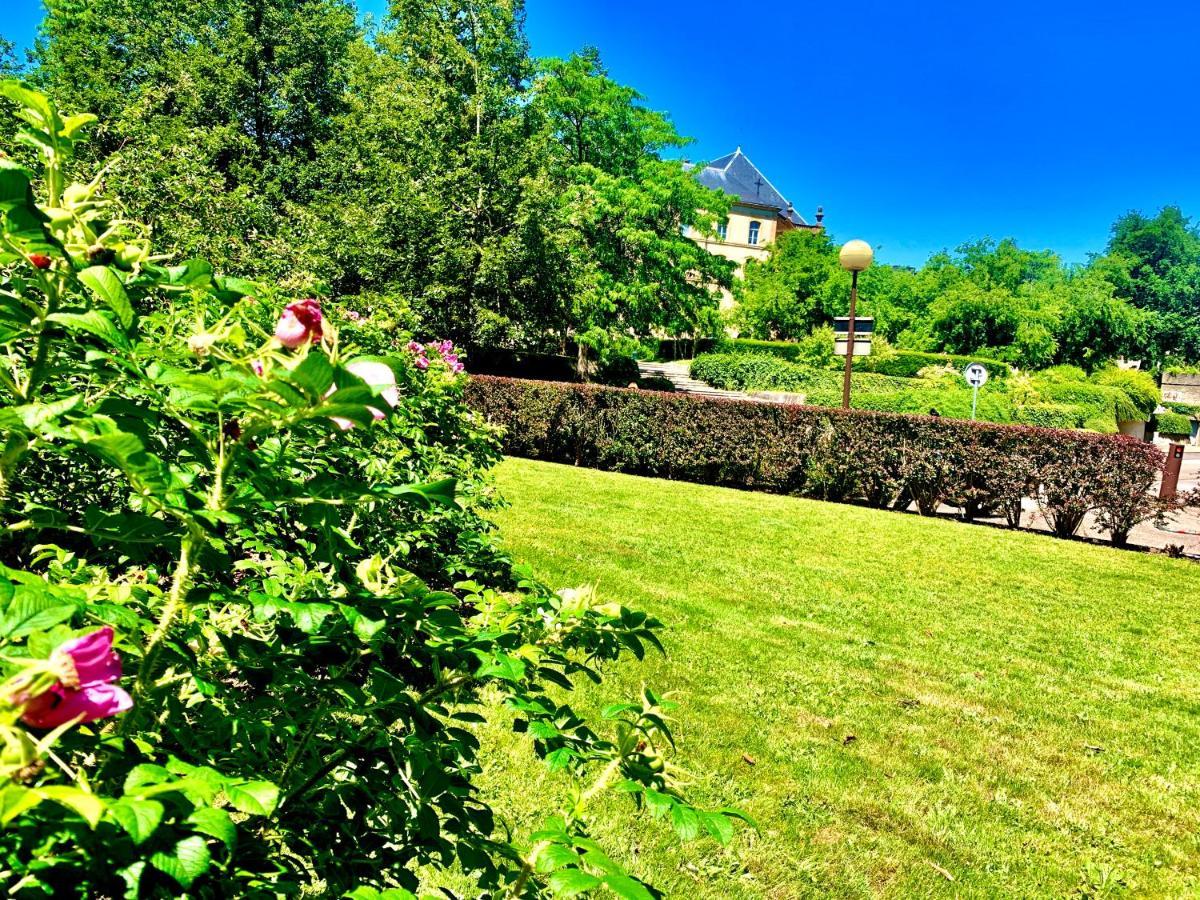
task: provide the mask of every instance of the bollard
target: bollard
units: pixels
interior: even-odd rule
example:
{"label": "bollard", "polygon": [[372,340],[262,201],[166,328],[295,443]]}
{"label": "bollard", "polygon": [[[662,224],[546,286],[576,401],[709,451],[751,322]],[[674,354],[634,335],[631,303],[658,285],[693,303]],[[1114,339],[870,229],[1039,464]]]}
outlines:
{"label": "bollard", "polygon": [[1159,495],[1159,499],[1172,499],[1176,496],[1178,483],[1184,454],[1184,445],[1172,442],[1168,448]]}

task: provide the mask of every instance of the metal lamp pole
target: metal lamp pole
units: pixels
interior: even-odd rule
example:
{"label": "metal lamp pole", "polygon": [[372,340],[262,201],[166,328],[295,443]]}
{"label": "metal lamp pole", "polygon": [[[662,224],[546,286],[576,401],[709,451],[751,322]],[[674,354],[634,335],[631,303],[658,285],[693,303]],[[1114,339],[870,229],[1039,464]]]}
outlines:
{"label": "metal lamp pole", "polygon": [[850,297],[849,318],[847,334],[848,340],[844,371],[842,399],[842,409],[850,409],[851,381],[855,342],[855,328],[858,270],[852,270],[852,284]]}
{"label": "metal lamp pole", "polygon": [[873,251],[870,245],[864,241],[856,239],[847,242],[839,251],[839,261],[842,267],[850,271],[852,276],[847,339],[848,341],[844,373],[842,405],[843,409],[850,409],[851,382],[855,340],[855,324],[858,274],[870,266],[873,260]]}

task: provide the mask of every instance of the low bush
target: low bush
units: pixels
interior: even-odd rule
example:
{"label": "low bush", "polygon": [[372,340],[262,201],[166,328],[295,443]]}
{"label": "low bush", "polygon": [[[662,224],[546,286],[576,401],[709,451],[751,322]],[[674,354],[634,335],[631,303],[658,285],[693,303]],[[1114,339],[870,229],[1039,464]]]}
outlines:
{"label": "low bush", "polygon": [[[71,154],[92,116],[63,116],[49,99],[20,82],[0,81],[0,90],[28,126],[15,140],[41,150],[36,172],[0,155],[0,339],[7,362],[0,383],[0,517],[6,535],[0,571],[0,849],[5,897],[129,898],[408,897],[446,868],[472,885],[471,896],[542,897],[597,887],[629,898],[652,895],[589,837],[590,802],[617,791],[685,837],[729,840],[736,812],[696,810],[683,800],[663,703],[648,689],[587,719],[571,708],[570,689],[583,678],[598,684],[613,661],[660,647],[657,620],[586,590],[551,591],[497,549],[483,512],[493,504],[487,470],[500,453],[496,430],[463,403],[463,364],[450,341],[407,342],[394,308],[339,309],[221,273],[199,258],[160,266],[149,228],[130,219],[96,181],[70,184]],[[529,836],[478,782],[483,769],[474,727],[497,717],[526,735],[521,746],[548,766],[538,799],[544,824]]]}
{"label": "low bush", "polygon": [[[703,355],[694,360],[691,367],[692,377],[723,389],[750,391],[783,391],[798,392],[828,390],[835,391],[840,399],[842,373],[833,370],[816,369],[767,354],[749,353],[718,353]],[[868,373],[855,373],[853,384],[855,391],[877,394],[896,393],[912,389],[914,384],[909,380]]]}
{"label": "low bush", "polygon": [[984,357],[922,352],[906,350],[896,350],[887,356],[879,357],[874,356],[856,357],[855,367],[870,372],[897,377],[915,378],[922,369],[931,366],[948,366],[958,371],[962,370],[971,363],[976,362],[986,366],[990,377],[998,379],[1007,377],[1011,370],[1009,364],[999,360]]}
{"label": "low bush", "polygon": [[1162,405],[1170,411],[1192,418],[1200,417],[1200,404],[1193,404],[1177,402],[1164,401]]}
{"label": "low bush", "polygon": [[1191,436],[1191,418],[1175,412],[1167,411],[1158,414],[1155,418],[1156,423],[1155,430],[1165,436]]}
{"label": "low bush", "polygon": [[1038,384],[1038,395],[1048,402],[1061,406],[1068,406],[1076,409],[1083,415],[1083,428],[1103,433],[1116,433],[1118,422],[1140,418],[1138,410],[1125,392],[1118,388],[1086,382],[1054,382]]}
{"label": "low bush", "polygon": [[1019,524],[1022,498],[1037,497],[1055,534],[1074,535],[1088,512],[1095,509],[1116,543],[1123,541],[1134,524],[1154,515],[1152,507],[1138,502],[1138,485],[1148,485],[1163,460],[1157,448],[1128,437],[918,416],[672,395],[598,387],[475,377],[467,387],[467,401],[495,424],[505,427],[504,448],[508,454],[642,475],[885,506],[916,501],[922,513],[933,513],[943,502],[959,507],[968,518],[987,513],[1002,514],[1011,525]]}
{"label": "low bush", "polygon": [[1161,393],[1153,377],[1147,372],[1129,369],[1107,368],[1092,374],[1090,381],[1095,384],[1116,388],[1125,393],[1137,415],[1132,418],[1144,420],[1150,417],[1161,401]]}
{"label": "low bush", "polygon": [[[855,357],[854,365],[856,370],[895,377],[916,378],[921,369],[931,366],[948,366],[960,371],[974,361],[986,366],[992,378],[1005,378],[1011,371],[1009,364],[992,358],[894,349],[885,354]],[[813,354],[811,346],[807,341],[773,341],[739,338],[723,340],[713,350],[717,353],[756,353],[774,356],[793,362],[807,362]],[[829,335],[830,349],[832,336],[826,329],[809,336]]]}
{"label": "low bush", "polygon": [[1034,403],[1019,407],[1014,410],[1013,419],[1016,423],[1046,428],[1070,429],[1083,428],[1085,418],[1078,407],[1055,403]]}

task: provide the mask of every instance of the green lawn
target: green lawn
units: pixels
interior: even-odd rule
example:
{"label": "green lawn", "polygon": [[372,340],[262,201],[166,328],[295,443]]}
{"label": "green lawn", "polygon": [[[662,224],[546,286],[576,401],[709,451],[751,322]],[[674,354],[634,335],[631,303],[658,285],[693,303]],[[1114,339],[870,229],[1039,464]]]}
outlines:
{"label": "green lawn", "polygon": [[[1200,573],[1195,564],[1021,533],[796,499],[509,459],[498,470],[498,483],[513,507],[497,515],[504,544],[554,585],[597,583],[604,596],[651,612],[667,622],[667,658],[620,667],[601,688],[585,693],[585,706],[610,702],[646,682],[678,699],[679,763],[695,774],[691,794],[707,805],[740,805],[759,822],[760,832],[744,832],[727,848],[703,842],[682,846],[654,823],[631,827],[614,798],[596,834],[636,872],[671,895],[691,898],[841,896],[1195,896],[1200,889]],[[518,751],[524,737],[495,728],[489,734],[488,792],[518,813],[512,824],[527,830],[534,801],[561,786]]]}

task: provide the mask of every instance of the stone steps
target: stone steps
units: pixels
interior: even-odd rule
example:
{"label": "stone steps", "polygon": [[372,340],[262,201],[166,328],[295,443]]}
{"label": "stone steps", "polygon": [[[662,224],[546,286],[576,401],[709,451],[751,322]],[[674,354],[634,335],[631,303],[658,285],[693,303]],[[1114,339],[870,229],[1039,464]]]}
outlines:
{"label": "stone steps", "polygon": [[741,392],[718,389],[701,381],[691,378],[687,363],[672,362],[668,363],[659,363],[638,361],[639,372],[642,377],[658,377],[670,381],[676,391],[703,396],[762,402],[760,398]]}

